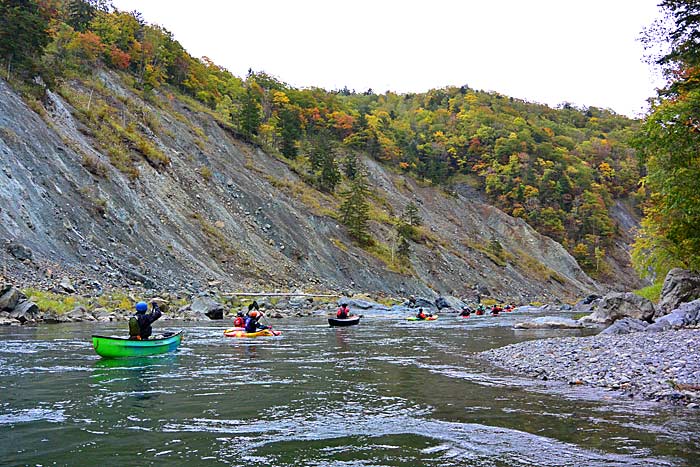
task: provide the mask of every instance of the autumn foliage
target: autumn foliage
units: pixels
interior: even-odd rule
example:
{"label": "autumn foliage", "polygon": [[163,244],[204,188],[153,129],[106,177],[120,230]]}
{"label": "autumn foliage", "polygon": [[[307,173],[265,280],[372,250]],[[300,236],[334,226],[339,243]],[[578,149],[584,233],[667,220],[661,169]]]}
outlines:
{"label": "autumn foliage", "polygon": [[[340,179],[340,161],[346,161],[345,173],[355,173],[348,161],[361,152],[426,183],[457,187],[462,183],[481,189],[495,205],[562,243],[592,272],[604,273],[595,257],[615,240],[616,228],[609,213],[617,198],[635,195],[640,175],[636,154],[626,143],[635,130],[636,122],[603,108],[576,108],[565,103],[558,109],[464,86],[436,89],[420,94],[357,92],[351,90],[329,91],[317,88],[297,89],[265,73],[250,71],[246,77],[238,77],[206,58],[192,58],[164,27],[146,24],[138,13],[74,7],[73,21],[66,2],[57,2],[46,31],[51,42],[37,60],[52,61],[55,73],[69,75],[74,69],[91,69],[102,66],[130,73],[136,87],[146,93],[159,88],[167,94],[180,92],[197,100],[237,131],[240,136],[290,160],[303,156],[308,165],[308,180],[325,191],[333,192]],[[86,1],[88,7],[96,2]]]}

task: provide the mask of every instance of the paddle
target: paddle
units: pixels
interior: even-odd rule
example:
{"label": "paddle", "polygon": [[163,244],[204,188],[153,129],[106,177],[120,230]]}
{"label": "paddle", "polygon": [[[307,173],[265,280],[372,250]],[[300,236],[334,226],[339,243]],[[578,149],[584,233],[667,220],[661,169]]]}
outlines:
{"label": "paddle", "polygon": [[261,321],[264,320],[265,320],[267,327],[268,325],[267,329],[272,332],[273,335],[277,335],[276,332],[278,332],[274,330],[271,325],[267,319],[267,317],[264,313],[260,312],[259,312],[261,316]]}

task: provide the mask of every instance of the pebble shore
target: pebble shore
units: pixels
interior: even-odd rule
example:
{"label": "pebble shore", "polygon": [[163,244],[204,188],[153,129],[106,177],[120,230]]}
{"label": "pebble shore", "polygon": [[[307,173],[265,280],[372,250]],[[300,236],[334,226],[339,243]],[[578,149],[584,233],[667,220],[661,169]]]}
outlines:
{"label": "pebble shore", "polygon": [[628,397],[682,404],[692,408],[700,408],[700,329],[684,329],[662,332],[642,332],[620,335],[600,335],[585,337],[570,337],[528,341],[482,352],[479,355],[495,365],[511,371],[544,380],[556,380],[565,381],[572,385],[587,385],[624,392]]}

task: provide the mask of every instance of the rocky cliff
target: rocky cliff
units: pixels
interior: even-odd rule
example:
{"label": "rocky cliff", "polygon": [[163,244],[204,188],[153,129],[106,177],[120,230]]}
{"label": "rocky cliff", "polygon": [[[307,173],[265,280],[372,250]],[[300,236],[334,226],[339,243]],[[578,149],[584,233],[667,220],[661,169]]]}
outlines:
{"label": "rocky cliff", "polygon": [[[355,246],[342,225],[331,216],[338,201],[313,189],[287,163],[237,139],[234,133],[205,111],[171,95],[145,99],[124,84],[120,75],[99,71],[96,79],[126,124],[136,125],[165,159],[159,164],[133,150],[129,155],[139,177],[116,169],[98,132],[77,116],[78,110],[59,94],[49,93],[41,108],[32,110],[6,83],[0,80],[0,239],[3,243],[0,254],[5,275],[23,283],[46,283],[68,274],[85,287],[142,285],[147,288],[196,291],[214,282],[224,289],[313,287],[323,289],[381,292],[393,295],[435,292],[523,301],[569,299],[600,291],[602,287],[589,278],[560,244],[535,232],[525,222],[507,215],[457,186],[453,192],[416,183],[367,158],[363,161],[368,168],[378,217],[371,225],[374,237],[391,248],[394,232],[388,223],[381,222],[382,216],[397,215],[410,200],[417,205],[425,227],[421,240],[412,244],[411,272],[394,272],[381,257]],[[73,94],[83,97],[88,107],[98,99],[78,81],[70,84]],[[138,117],[139,113],[151,116],[147,121]]]}

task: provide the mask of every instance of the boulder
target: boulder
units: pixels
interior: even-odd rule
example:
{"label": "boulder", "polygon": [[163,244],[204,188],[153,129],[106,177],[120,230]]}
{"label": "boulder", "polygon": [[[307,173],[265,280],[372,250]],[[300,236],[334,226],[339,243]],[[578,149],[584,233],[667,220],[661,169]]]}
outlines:
{"label": "boulder", "polygon": [[305,308],[310,307],[313,303],[313,297],[297,296],[291,296],[289,300],[289,306],[294,309]]}
{"label": "boulder", "polygon": [[4,293],[0,294],[0,311],[10,311],[14,309],[20,300],[20,299],[24,298],[23,294],[17,289],[13,287],[8,287],[10,288],[6,288]]}
{"label": "boulder", "polygon": [[149,289],[155,289],[156,285],[154,281],[150,278],[133,269],[123,269],[124,276],[128,279],[135,282],[140,282],[144,288]]}
{"label": "boulder", "polygon": [[67,322],[69,320],[63,315],[58,315],[56,312],[47,310],[39,314],[39,320],[44,323],[50,324],[54,324],[63,322]]}
{"label": "boulder", "polygon": [[116,320],[116,316],[114,313],[110,313],[107,309],[103,308],[95,308],[92,313],[96,320],[102,322],[108,322]]}
{"label": "boulder", "polygon": [[383,311],[388,311],[390,307],[375,302],[364,300],[356,299],[352,299],[344,297],[338,300],[338,306],[346,304],[351,310],[354,310]]}
{"label": "boulder", "polygon": [[592,304],[602,298],[601,296],[594,294],[592,294],[588,296],[581,301],[582,304]]}
{"label": "boulder", "polygon": [[449,308],[450,306],[447,302],[446,298],[442,296],[439,296],[435,301],[435,306],[436,306],[438,310],[440,310],[444,308]]}
{"label": "boulder", "polygon": [[585,322],[606,323],[612,323],[621,318],[629,317],[649,322],[653,319],[656,311],[652,302],[647,299],[631,293],[619,293],[615,292],[607,295],[601,300],[598,306],[592,314],[580,319]]}
{"label": "boulder", "polygon": [[624,334],[628,334],[634,332],[641,332],[646,330],[649,325],[646,321],[636,319],[627,317],[618,320],[610,326],[603,330],[600,334],[609,334],[613,335]]}
{"label": "boulder", "polygon": [[8,316],[0,316],[0,326],[4,326],[20,324],[21,323],[17,320],[13,318],[9,318]]}
{"label": "boulder", "polygon": [[578,302],[573,306],[573,310],[579,312],[593,312],[598,305],[601,298],[599,295],[592,294]]}
{"label": "boulder", "polygon": [[434,301],[428,299],[423,297],[416,297],[413,303],[409,300],[405,301],[403,305],[407,307],[413,308],[436,309]]}
{"label": "boulder", "polygon": [[658,310],[659,316],[665,315],[676,309],[681,303],[690,302],[696,299],[700,298],[700,274],[695,273],[679,268],[673,268],[667,275],[662,286],[661,297],[658,306]]}
{"label": "boulder", "polygon": [[224,311],[224,306],[213,299],[209,297],[197,297],[190,306],[192,312],[196,314],[202,314],[202,313],[212,320],[219,320],[223,319]]}
{"label": "boulder", "polygon": [[16,306],[10,314],[9,317],[15,319],[19,321],[23,324],[28,321],[35,321],[39,314],[39,310],[36,304],[30,301],[26,300],[21,300]]}
{"label": "boulder", "polygon": [[435,301],[435,305],[439,311],[445,308],[450,308],[454,310],[460,310],[467,305],[464,302],[457,298],[452,296],[439,296]]}
{"label": "boulder", "polygon": [[545,316],[533,319],[529,321],[518,323],[514,325],[514,329],[579,329],[585,326],[580,322],[572,319],[552,316]]}
{"label": "boulder", "polygon": [[71,319],[69,320],[75,322],[88,321],[95,321],[95,317],[87,311],[86,307],[78,306],[66,314],[66,318]]}
{"label": "boulder", "polygon": [[75,294],[76,290],[71,281],[68,277],[64,277],[60,282],[59,284],[59,288],[60,292],[70,294]]}
{"label": "boulder", "polygon": [[32,250],[18,243],[10,241],[6,247],[7,252],[18,260],[20,261],[31,260],[33,255]]}
{"label": "boulder", "polygon": [[690,326],[694,326],[700,324],[700,298],[691,302],[681,304],[677,309],[668,314],[658,318],[654,323],[649,326],[647,330],[651,332],[658,332],[673,329],[678,329]]}

